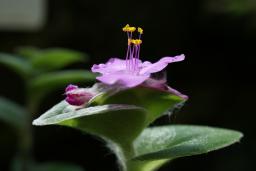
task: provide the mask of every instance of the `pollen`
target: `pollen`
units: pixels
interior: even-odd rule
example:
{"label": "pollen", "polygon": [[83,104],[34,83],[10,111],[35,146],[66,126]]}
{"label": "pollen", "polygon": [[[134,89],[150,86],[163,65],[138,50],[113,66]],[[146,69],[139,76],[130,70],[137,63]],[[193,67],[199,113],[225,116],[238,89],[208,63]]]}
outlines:
{"label": "pollen", "polygon": [[131,42],[132,43],[135,45],[140,45],[142,42],[142,40],[138,39],[132,39]]}
{"label": "pollen", "polygon": [[128,23],[126,26],[121,29],[125,32],[129,32],[128,31],[130,27]]}
{"label": "pollen", "polygon": [[136,31],[136,27],[129,27],[128,30],[129,32],[133,32]]}
{"label": "pollen", "polygon": [[140,34],[143,34],[143,29],[141,27],[137,27],[139,28],[137,29]]}
{"label": "pollen", "polygon": [[121,29],[125,32],[132,32],[136,31],[136,27],[130,27],[130,25],[128,23],[126,26]]}

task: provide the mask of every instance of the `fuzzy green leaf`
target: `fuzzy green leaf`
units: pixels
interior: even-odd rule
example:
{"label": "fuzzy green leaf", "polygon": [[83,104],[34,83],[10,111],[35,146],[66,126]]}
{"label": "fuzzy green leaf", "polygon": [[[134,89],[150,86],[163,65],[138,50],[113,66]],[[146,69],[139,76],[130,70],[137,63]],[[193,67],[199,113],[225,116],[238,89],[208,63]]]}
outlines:
{"label": "fuzzy green leaf", "polygon": [[173,125],[174,126],[163,126],[148,128],[142,132],[142,133],[135,142],[136,156],[134,159],[139,160],[149,160],[170,159],[174,159],[180,157],[188,156],[206,153],[215,150],[228,146],[234,143],[239,141],[243,136],[240,132],[232,130],[202,126]]}
{"label": "fuzzy green leaf", "polygon": [[68,104],[63,100],[37,119],[33,121],[33,125],[48,125],[55,124],[69,126],[93,134],[97,135],[103,138],[114,142],[122,146],[130,145],[133,140],[138,136],[145,125],[145,121],[146,115],[145,110],[139,107],[132,105],[118,105],[113,104],[89,107],[80,109],[76,107],[72,106]]}
{"label": "fuzzy green leaf", "polygon": [[2,97],[0,97],[0,119],[13,126],[17,128],[22,128],[25,124],[27,117],[25,109],[17,104],[9,100]]}
{"label": "fuzzy green leaf", "polygon": [[122,91],[121,91],[110,97],[105,100],[104,103],[112,103],[125,104],[129,104],[139,106],[145,108],[149,114],[148,115],[147,121],[147,125],[149,124],[158,118],[165,114],[172,114],[172,111],[173,113],[175,109],[178,109],[182,107],[185,102],[185,100],[180,97],[177,96],[169,93],[149,88],[143,87],[137,87],[135,88]]}
{"label": "fuzzy green leaf", "polygon": [[[53,70],[57,69],[62,68],[68,65],[76,62],[80,62],[84,61],[88,59],[88,57],[86,54],[79,52],[67,49],[59,48],[50,48],[52,49],[48,49],[35,51],[31,51],[30,55],[34,56],[30,58],[30,60],[33,66],[36,68],[44,71],[45,70]],[[28,52],[25,53],[29,54]]]}
{"label": "fuzzy green leaf", "polygon": [[242,138],[243,134],[237,131],[230,130],[226,129],[217,128],[202,126],[173,125],[171,126],[162,126],[149,128],[145,129],[139,137],[134,141],[135,154],[134,158],[127,162],[128,171],[153,171],[155,170],[165,163],[176,158],[207,153],[211,151],[226,147],[238,141]]}
{"label": "fuzzy green leaf", "polygon": [[29,63],[29,62],[24,59],[13,55],[2,53],[0,53],[0,64],[2,64],[8,67],[14,71],[23,78],[27,78],[32,70],[31,71],[31,67]]}

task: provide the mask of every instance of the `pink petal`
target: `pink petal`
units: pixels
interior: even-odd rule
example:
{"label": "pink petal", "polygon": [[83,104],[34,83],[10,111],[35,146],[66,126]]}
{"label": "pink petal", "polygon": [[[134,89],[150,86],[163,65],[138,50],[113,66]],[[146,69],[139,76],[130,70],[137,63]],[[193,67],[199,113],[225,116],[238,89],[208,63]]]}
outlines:
{"label": "pink petal", "polygon": [[103,75],[96,78],[98,80],[106,84],[111,85],[116,84],[120,84],[126,87],[130,87],[129,88],[138,86],[139,85],[145,81],[145,80],[149,78],[150,75],[136,75],[125,73],[121,73],[123,74],[117,74]]}
{"label": "pink petal", "polygon": [[111,73],[123,71],[126,69],[126,61],[124,60],[122,60],[118,58],[112,58],[105,64],[98,64],[100,65],[94,64],[91,69],[93,73],[94,72],[97,72],[102,74],[106,74]]}
{"label": "pink petal", "polygon": [[[98,64],[100,65],[95,64],[92,66],[91,71],[93,72],[97,72],[103,74],[118,73],[125,72],[126,70],[126,60],[124,60],[117,58],[111,58],[111,60],[110,58],[106,64]],[[138,65],[141,65],[142,62],[139,59],[138,61]]]}
{"label": "pink petal", "polygon": [[185,57],[182,53],[182,55],[180,55],[173,57],[165,57],[161,58],[158,62],[152,64],[148,63],[144,64],[144,67],[141,69],[139,74],[148,74],[158,72],[162,70],[170,63],[177,62],[181,61],[185,59]]}

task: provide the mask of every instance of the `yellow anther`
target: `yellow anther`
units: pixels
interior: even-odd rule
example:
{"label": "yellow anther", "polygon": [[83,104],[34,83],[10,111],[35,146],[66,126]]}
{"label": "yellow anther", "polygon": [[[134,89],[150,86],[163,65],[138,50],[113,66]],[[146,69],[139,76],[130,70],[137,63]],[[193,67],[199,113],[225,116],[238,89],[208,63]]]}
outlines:
{"label": "yellow anther", "polygon": [[142,42],[142,40],[138,39],[132,39],[131,42],[132,43],[135,45],[140,45]]}
{"label": "yellow anther", "polygon": [[125,32],[128,32],[130,27],[128,23],[126,26],[121,29]]}
{"label": "yellow anther", "polygon": [[138,39],[137,38],[135,43],[138,45],[140,45],[142,42],[142,40]]}
{"label": "yellow anther", "polygon": [[133,32],[136,31],[136,27],[129,27],[128,30],[129,32]]}
{"label": "yellow anther", "polygon": [[141,27],[137,27],[139,28],[137,29],[140,34],[143,34],[143,29]]}
{"label": "yellow anther", "polygon": [[130,27],[128,23],[126,26],[121,29],[125,32],[133,32],[137,29],[134,27]]}

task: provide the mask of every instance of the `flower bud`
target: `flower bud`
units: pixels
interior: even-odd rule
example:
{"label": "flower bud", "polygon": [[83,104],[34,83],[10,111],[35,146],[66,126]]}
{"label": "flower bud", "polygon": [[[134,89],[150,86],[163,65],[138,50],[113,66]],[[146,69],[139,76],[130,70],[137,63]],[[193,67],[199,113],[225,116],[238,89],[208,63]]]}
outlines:
{"label": "flower bud", "polygon": [[87,104],[89,100],[93,98],[93,93],[88,90],[90,89],[83,88],[79,88],[79,87],[75,85],[71,85],[71,84],[66,87],[65,91],[66,99],[65,97],[66,103],[67,101],[70,105],[79,106]]}

